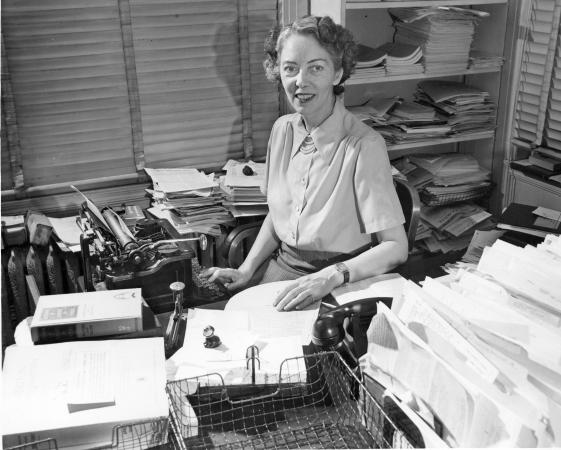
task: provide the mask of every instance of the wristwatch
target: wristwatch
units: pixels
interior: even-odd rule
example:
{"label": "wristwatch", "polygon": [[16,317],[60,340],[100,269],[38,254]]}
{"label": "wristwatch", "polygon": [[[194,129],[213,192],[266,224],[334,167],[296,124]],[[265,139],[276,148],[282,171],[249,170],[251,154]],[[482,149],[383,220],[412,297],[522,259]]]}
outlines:
{"label": "wristwatch", "polygon": [[344,263],[340,262],[339,262],[335,264],[335,267],[337,271],[343,274],[343,284],[348,283],[350,278],[350,273],[348,268]]}

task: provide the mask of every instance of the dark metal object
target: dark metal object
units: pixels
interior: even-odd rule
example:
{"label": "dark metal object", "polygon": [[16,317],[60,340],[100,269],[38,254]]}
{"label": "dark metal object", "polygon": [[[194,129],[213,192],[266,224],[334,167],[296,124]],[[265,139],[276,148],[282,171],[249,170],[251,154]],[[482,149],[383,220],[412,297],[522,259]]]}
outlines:
{"label": "dark metal object", "polygon": [[209,325],[205,327],[203,331],[203,335],[205,338],[204,347],[209,348],[215,348],[221,345],[221,341],[219,337],[220,336],[214,335],[214,327],[213,327]]}
{"label": "dark metal object", "polygon": [[168,322],[168,324],[164,338],[166,357],[170,357],[177,348],[181,321],[183,312],[183,291],[185,287],[184,283],[178,281],[171,283],[170,288],[174,304],[174,310]]}

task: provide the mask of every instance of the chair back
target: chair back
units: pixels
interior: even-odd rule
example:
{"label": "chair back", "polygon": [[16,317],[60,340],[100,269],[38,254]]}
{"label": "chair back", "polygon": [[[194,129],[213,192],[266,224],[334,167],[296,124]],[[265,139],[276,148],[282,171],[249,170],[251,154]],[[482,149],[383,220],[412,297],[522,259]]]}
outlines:
{"label": "chair back", "polygon": [[416,233],[420,215],[420,208],[421,202],[416,188],[407,181],[400,178],[394,178],[395,186],[398,197],[400,201],[405,218],[405,223],[404,225],[408,241],[408,248],[410,252],[414,245]]}

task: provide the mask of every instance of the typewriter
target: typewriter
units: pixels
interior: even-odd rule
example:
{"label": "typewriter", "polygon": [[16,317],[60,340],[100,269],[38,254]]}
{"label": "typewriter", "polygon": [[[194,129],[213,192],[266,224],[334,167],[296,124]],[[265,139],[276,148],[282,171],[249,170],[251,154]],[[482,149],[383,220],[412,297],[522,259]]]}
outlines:
{"label": "typewriter", "polygon": [[[193,268],[199,268],[196,253],[196,244],[204,251],[208,242],[204,234],[177,237],[176,232],[166,220],[139,219],[133,226],[127,226],[119,214],[109,206],[100,210],[82,193],[75,189],[85,200],[81,205],[80,216],[77,220],[82,233],[80,241],[85,285],[86,290],[107,289],[141,288],[143,297],[155,314],[174,310],[174,297],[169,285],[178,281],[185,285],[183,296],[186,306],[194,306],[197,302],[194,298]],[[200,295],[199,286],[195,286],[196,294]]]}

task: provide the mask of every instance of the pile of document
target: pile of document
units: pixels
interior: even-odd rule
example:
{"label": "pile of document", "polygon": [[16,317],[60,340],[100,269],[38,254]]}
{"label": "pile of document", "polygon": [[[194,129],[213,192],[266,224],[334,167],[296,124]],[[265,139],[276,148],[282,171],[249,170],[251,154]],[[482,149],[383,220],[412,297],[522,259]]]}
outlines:
{"label": "pile of document", "polygon": [[478,264],[457,270],[448,276],[438,279],[426,278],[421,287],[410,281],[404,283],[402,295],[394,300],[390,310],[381,303],[368,331],[368,351],[361,361],[364,371],[380,384],[384,396],[391,396],[407,418],[404,422],[417,430],[416,435],[425,447],[468,447],[473,448],[496,447],[561,447],[561,348],[558,344],[561,340],[561,237],[549,234],[542,243],[535,246],[517,247],[500,240],[485,248]]}
{"label": "pile of document", "polygon": [[417,87],[416,98],[421,103],[432,106],[447,117],[447,122],[451,127],[453,133],[471,132],[494,129],[496,120],[496,104],[489,99],[489,93],[476,87],[459,82],[440,80],[427,80],[419,83]]}
{"label": "pile of document", "polygon": [[463,201],[476,199],[488,194],[492,186],[490,179],[490,172],[481,168],[477,160],[471,154],[451,153],[446,153],[438,155],[425,154],[412,155],[407,159],[419,170],[413,170],[410,174],[424,204],[431,206],[451,204]]}
{"label": "pile of document", "polygon": [[422,48],[425,71],[434,73],[466,70],[468,66],[469,54],[476,27],[476,20],[487,13],[469,9],[446,7],[432,7],[428,8],[390,8],[388,12],[394,20],[393,25],[396,29],[395,42],[419,46]]}
{"label": "pile of document", "polygon": [[119,444],[126,449],[129,445],[140,450],[166,443],[169,404],[166,390],[164,342],[162,337],[149,338],[67,342],[42,345],[11,345],[6,350],[3,368],[2,432],[4,448],[49,438],[55,439],[55,448],[61,449],[94,448],[112,448],[114,427],[138,424],[138,432],[130,427]]}
{"label": "pile of document", "polygon": [[486,53],[480,51],[472,50],[469,57],[469,69],[481,70],[482,69],[496,70],[497,71],[501,68],[504,63],[504,59],[502,56],[498,56]]}
{"label": "pile of document", "polygon": [[[419,102],[399,99],[392,104],[392,106],[382,115],[369,114],[368,120],[364,120],[365,123],[371,126],[379,132],[385,139],[387,143],[394,144],[398,144],[408,142],[420,142],[442,137],[448,135],[451,131],[451,126],[447,123],[447,119],[430,105],[422,104]],[[364,113],[373,100],[370,100],[361,111],[356,108],[351,109],[352,112]]]}
{"label": "pile of document", "polygon": [[491,219],[492,215],[479,205],[468,203],[462,203],[448,206],[431,206],[421,205],[419,228],[416,235],[416,241],[418,245],[433,253],[440,252],[444,253],[467,248],[476,229],[487,229],[494,228],[494,223]]}
{"label": "pile of document", "polygon": [[374,48],[359,44],[358,60],[356,77],[373,77],[391,75],[402,75],[423,73],[424,68],[421,62],[423,54],[421,48],[417,45],[413,45],[402,43],[390,42]]}
{"label": "pile of document", "polygon": [[265,181],[265,164],[251,161],[243,162],[229,160],[223,168],[226,172],[226,175],[220,178],[220,185],[222,201],[223,206],[227,208],[234,217],[255,216],[265,216],[268,212],[268,207],[266,197],[261,190]]}
{"label": "pile of document", "polygon": [[222,205],[222,198],[213,174],[207,175],[197,169],[189,168],[181,168],[177,169],[145,169],[152,180],[154,189],[147,192],[153,196],[152,207],[147,211],[157,218],[167,219],[176,230],[182,234],[196,232],[220,236],[220,225],[232,223],[233,218],[229,211]]}
{"label": "pile of document", "polygon": [[358,69],[353,76],[353,78],[373,78],[386,76],[385,63],[387,54],[380,49],[367,46],[362,44],[357,44],[358,49],[356,69]]}

